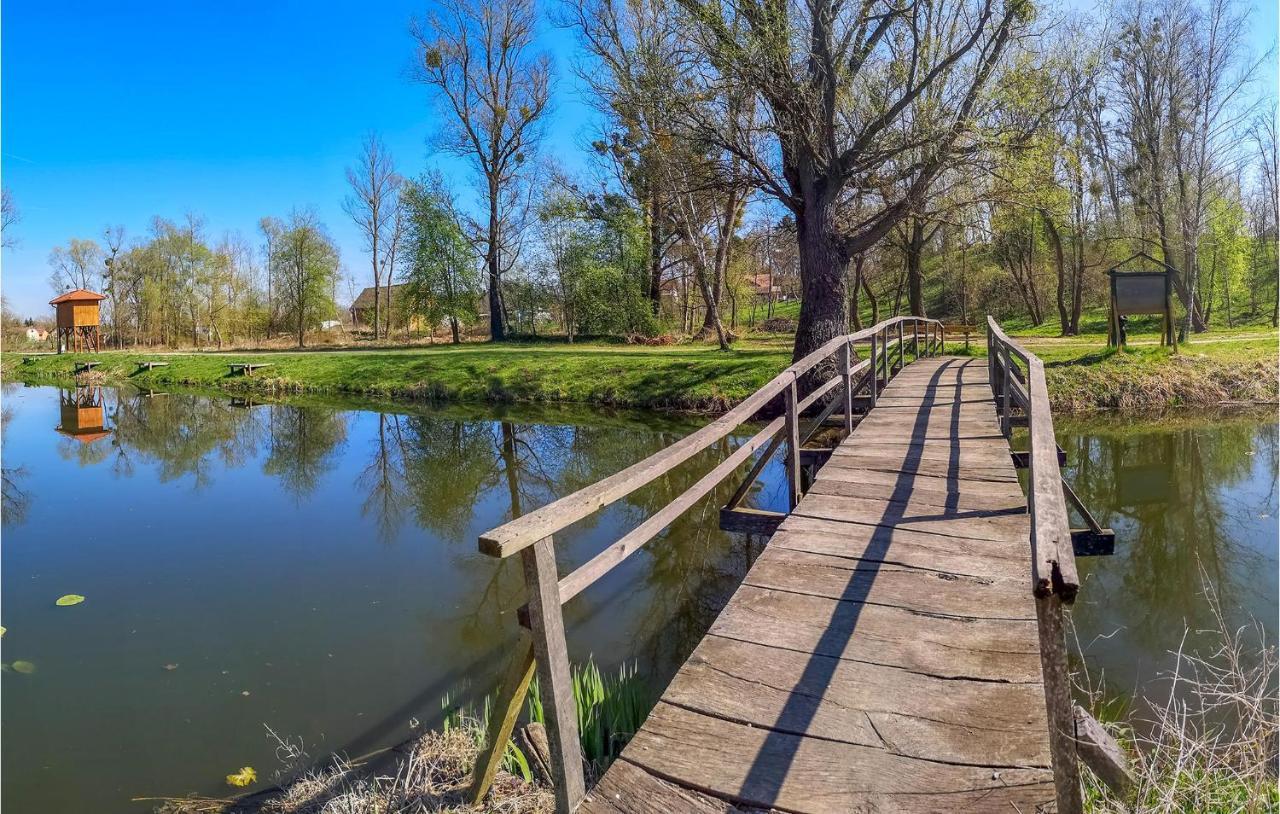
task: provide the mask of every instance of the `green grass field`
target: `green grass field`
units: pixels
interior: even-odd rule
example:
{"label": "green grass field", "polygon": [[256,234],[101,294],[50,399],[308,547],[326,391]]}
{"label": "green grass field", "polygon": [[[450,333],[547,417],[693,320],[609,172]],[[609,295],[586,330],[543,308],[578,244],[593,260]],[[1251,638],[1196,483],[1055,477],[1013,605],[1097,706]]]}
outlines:
{"label": "green grass field", "polygon": [[[710,344],[651,347],[615,344],[513,343],[500,345],[472,344],[400,350],[171,354],[108,351],[96,355],[97,373],[110,382],[128,381],[144,388],[191,385],[274,392],[354,393],[388,397],[468,401],[571,402],[694,410],[721,410],[759,388],[790,362],[788,341],[745,342],[726,354]],[[24,357],[5,353],[2,360],[5,379],[40,380],[70,379],[74,363],[92,357],[79,355]],[[251,378],[230,374],[229,363],[248,361],[271,363]],[[168,366],[140,372],[138,362],[151,359],[169,362]]]}
{"label": "green grass field", "polygon": [[[276,393],[344,393],[390,398],[482,402],[564,402],[703,411],[721,411],[762,386],[790,361],[791,336],[750,334],[724,353],[710,343],[646,346],[601,342],[542,341],[384,349],[160,354],[110,351],[96,355],[101,380],[155,389],[181,385]],[[1105,317],[1092,311],[1085,317],[1081,336],[1059,337],[1054,322],[1034,327],[1009,320],[1004,323],[1015,338],[1044,360],[1054,409],[1070,412],[1110,409],[1145,411],[1187,406],[1208,407],[1234,402],[1274,403],[1277,399],[1277,332],[1267,325],[1252,325],[1194,335],[1175,352],[1159,345],[1154,327],[1135,322],[1125,351],[1106,347]],[[69,381],[74,363],[91,357],[74,355],[25,357],[17,352],[0,355],[0,367],[6,380]],[[230,362],[270,362],[252,378],[230,374]],[[138,361],[160,359],[170,364],[148,372],[138,370]],[[976,357],[985,354],[985,339],[977,334],[968,352]],[[781,303],[777,313],[790,316],[799,303]],[[964,354],[963,345],[953,344],[947,351]]]}

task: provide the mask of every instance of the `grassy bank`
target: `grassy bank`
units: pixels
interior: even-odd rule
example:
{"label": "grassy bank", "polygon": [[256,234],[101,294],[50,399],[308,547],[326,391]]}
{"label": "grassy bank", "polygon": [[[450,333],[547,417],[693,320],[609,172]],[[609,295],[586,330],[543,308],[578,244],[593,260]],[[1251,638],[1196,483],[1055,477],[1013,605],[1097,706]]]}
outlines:
{"label": "grassy bank", "polygon": [[[113,351],[95,355],[103,381],[156,389],[182,385],[271,394],[308,393],[350,394],[381,398],[484,402],[557,402],[718,412],[738,402],[775,376],[790,360],[790,337],[744,339],[725,353],[706,343],[657,347],[596,343],[543,343],[473,344],[396,350],[156,354]],[[1042,327],[1019,332],[1016,337],[1045,361],[1051,399],[1060,414],[1113,409],[1146,412],[1182,407],[1212,407],[1227,403],[1275,403],[1277,399],[1277,333],[1266,328],[1213,332],[1193,337],[1174,353],[1139,335],[1124,352],[1108,347],[1100,332],[1074,337],[1049,336]],[[87,356],[33,356],[5,353],[0,359],[4,379],[37,382],[69,381],[73,365]],[[248,361],[270,363],[251,378],[230,374],[229,363]],[[143,372],[137,364],[145,360],[164,360],[168,365]],[[985,353],[985,342],[979,335],[966,352],[979,356]],[[947,351],[966,353],[961,343]]]}
{"label": "grassy bank", "polygon": [[[177,354],[105,352],[92,357],[100,362],[95,372],[111,383],[127,382],[154,389],[183,385],[265,393],[343,393],[395,398],[482,402],[571,402],[637,407],[714,411],[724,409],[758,389],[789,362],[789,345],[781,341],[746,343],[725,354],[706,344],[657,347],[605,344],[514,343],[499,345],[474,344],[403,350]],[[75,363],[91,357],[70,355],[27,357],[3,354],[3,378],[30,381],[67,380]],[[250,378],[230,373],[229,364],[248,361],[271,364]],[[137,365],[143,360],[163,360],[168,365],[143,372]]]}

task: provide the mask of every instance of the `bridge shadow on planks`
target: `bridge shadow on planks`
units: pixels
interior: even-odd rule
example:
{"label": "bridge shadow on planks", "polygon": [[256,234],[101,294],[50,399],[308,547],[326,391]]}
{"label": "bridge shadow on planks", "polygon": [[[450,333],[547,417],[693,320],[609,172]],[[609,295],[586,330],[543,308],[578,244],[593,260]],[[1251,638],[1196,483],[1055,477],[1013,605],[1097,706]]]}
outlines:
{"label": "bridge shadow on planks", "polygon": [[[909,440],[912,444],[905,453],[890,496],[858,564],[850,573],[850,578],[796,686],[828,688],[841,661],[826,654],[842,653],[854,635],[876,577],[889,555],[894,527],[908,519],[907,511],[922,458],[931,417],[935,409],[959,407],[962,384],[958,378],[953,388],[955,400],[941,404],[925,404],[916,412]],[[808,695],[793,692],[788,698],[752,762],[739,793],[740,799],[759,805],[771,805],[778,802],[778,793],[787,779],[802,741],[793,736],[806,734],[819,707]],[[959,435],[960,410],[951,408],[950,455],[947,464],[945,508],[941,518],[954,516],[959,504],[960,452]],[[957,361],[947,360],[932,374],[922,393],[926,402],[941,394],[943,373]]]}

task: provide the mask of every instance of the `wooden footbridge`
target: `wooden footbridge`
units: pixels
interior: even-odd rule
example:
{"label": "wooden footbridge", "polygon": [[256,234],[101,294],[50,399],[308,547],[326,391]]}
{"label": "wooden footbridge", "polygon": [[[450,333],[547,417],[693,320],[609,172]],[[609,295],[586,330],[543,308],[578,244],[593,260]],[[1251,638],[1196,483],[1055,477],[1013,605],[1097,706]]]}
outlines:
{"label": "wooden footbridge", "polygon": [[[1079,757],[1123,782],[1116,752],[1093,721],[1072,705],[1062,615],[1078,590],[1074,546],[1096,547],[1109,536],[1078,506],[1089,527],[1072,532],[1061,475],[1042,363],[989,323],[987,359],[944,356],[945,331],[935,320],[898,317],[832,342],[796,363],[725,416],[642,462],[481,536],[481,550],[497,557],[522,556],[529,597],[520,619],[526,629],[500,692],[488,743],[506,744],[534,672],[539,676],[559,812],[954,812],[1080,811]],[[589,791],[585,787],[561,607],[729,477],[745,469],[746,479],[721,513],[723,527],[772,533],[771,539],[719,616],[620,757]],[[780,397],[785,408],[687,491],[574,572],[560,577],[552,535],[634,491],[733,433]],[[784,455],[791,511],[777,514],[739,506],[768,458]],[[485,794],[503,751],[490,748],[477,767],[473,793]],[[805,446],[834,420],[839,442],[822,450]],[[1011,451],[1012,428],[1028,426],[1029,448]],[[1025,495],[1017,468],[1029,469]]]}

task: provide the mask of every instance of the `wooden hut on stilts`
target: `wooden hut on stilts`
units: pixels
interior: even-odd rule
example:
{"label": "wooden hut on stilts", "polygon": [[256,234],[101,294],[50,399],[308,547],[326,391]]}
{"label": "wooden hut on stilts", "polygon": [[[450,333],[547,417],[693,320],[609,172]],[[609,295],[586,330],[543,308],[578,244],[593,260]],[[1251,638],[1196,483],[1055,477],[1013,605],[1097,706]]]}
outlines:
{"label": "wooden hut on stilts", "polygon": [[58,353],[71,352],[97,352],[100,347],[100,302],[106,298],[104,295],[84,289],[76,289],[63,293],[49,302],[56,308],[56,332]]}

